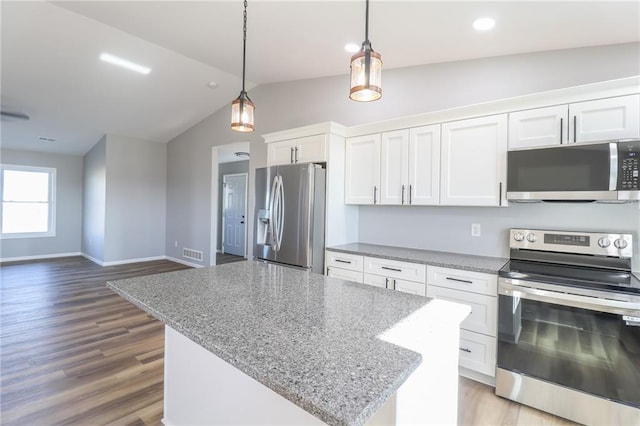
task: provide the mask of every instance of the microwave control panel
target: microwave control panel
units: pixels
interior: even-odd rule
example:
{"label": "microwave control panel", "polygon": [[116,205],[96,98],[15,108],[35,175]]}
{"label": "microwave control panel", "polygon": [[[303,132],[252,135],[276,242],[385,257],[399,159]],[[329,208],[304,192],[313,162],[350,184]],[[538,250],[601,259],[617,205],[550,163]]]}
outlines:
{"label": "microwave control panel", "polygon": [[619,162],[618,189],[621,190],[640,190],[640,141],[634,141],[630,142],[619,142],[618,149]]}

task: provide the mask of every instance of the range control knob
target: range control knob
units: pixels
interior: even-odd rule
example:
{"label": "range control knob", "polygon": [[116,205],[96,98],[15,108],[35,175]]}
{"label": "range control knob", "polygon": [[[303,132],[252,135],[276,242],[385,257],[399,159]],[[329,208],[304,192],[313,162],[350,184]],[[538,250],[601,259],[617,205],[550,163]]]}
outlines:
{"label": "range control knob", "polygon": [[517,232],[515,233],[514,233],[513,237],[515,241],[520,242],[524,240],[524,235],[522,233],[518,232]]}
{"label": "range control knob", "polygon": [[526,238],[529,242],[533,243],[537,241],[537,236],[533,233],[529,233]]}
{"label": "range control knob", "polygon": [[602,248],[606,248],[610,246],[611,242],[608,238],[604,237],[603,237],[598,240],[598,245]]}
{"label": "range control knob", "polygon": [[614,241],[614,246],[619,249],[623,249],[627,247],[628,244],[626,240],[619,238]]}

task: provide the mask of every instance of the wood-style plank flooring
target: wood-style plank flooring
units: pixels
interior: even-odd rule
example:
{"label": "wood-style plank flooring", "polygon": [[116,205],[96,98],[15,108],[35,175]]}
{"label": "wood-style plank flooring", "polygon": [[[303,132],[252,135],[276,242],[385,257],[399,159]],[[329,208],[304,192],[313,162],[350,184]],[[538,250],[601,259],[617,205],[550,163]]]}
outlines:
{"label": "wood-style plank flooring", "polygon": [[[0,266],[0,387],[0,425],[52,425],[57,424],[94,425],[159,425],[163,414],[163,324],[105,288],[105,281],[187,268],[169,261],[158,261],[107,267],[100,267],[80,256],[53,260],[5,263]],[[464,425],[561,425],[570,423],[558,418],[495,396],[491,387],[461,378],[459,397],[459,424]]]}

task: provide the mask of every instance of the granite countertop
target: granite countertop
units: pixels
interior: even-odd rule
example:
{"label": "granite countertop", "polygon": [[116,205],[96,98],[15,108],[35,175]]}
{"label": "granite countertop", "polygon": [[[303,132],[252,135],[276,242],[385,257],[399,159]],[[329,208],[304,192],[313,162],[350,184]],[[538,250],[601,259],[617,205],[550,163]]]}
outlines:
{"label": "granite countertop", "polygon": [[[360,284],[261,262],[245,261],[213,267],[188,270],[116,281],[106,283],[112,290],[219,357],[328,424],[339,425],[361,425],[391,397],[422,361],[420,354],[382,340],[376,337],[412,313],[428,305],[431,299]],[[455,318],[450,320],[460,322],[465,317]]]}
{"label": "granite countertop", "polygon": [[327,250],[347,253],[378,257],[387,259],[417,263],[450,268],[496,274],[509,259],[502,258],[479,256],[437,251],[415,249],[381,245],[364,243],[351,243],[342,245],[327,247]]}

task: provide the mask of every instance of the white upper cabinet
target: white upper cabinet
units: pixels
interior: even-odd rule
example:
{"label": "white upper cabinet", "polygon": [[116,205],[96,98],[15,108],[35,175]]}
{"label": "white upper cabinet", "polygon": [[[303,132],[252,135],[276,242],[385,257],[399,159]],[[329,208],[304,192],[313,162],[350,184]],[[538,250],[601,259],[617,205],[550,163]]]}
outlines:
{"label": "white upper cabinet", "polygon": [[442,205],[479,206],[497,206],[502,205],[503,194],[505,190],[507,138],[507,114],[489,116],[452,122],[442,124],[441,166],[441,175],[440,200]]}
{"label": "white upper cabinet", "polygon": [[345,168],[345,203],[350,204],[375,204],[379,202],[380,198],[380,166],[381,138],[380,134],[362,136],[350,138],[346,139]]}
{"label": "white upper cabinet", "polygon": [[509,114],[509,134],[508,145],[509,149],[550,145],[563,143],[567,143],[568,139],[568,109],[566,104],[560,106],[556,106],[531,110],[521,111]]}
{"label": "white upper cabinet", "polygon": [[327,134],[322,134],[270,143],[268,144],[267,165],[276,165],[314,162],[327,162],[327,157],[326,152],[327,138]]}
{"label": "white upper cabinet", "polygon": [[640,137],[640,95],[628,95],[549,107],[515,112],[509,114],[509,149],[523,148],[557,144],[574,143]]}
{"label": "white upper cabinet", "polygon": [[617,139],[636,138],[640,137],[640,94],[569,104],[570,128],[571,142],[584,142]]}
{"label": "white upper cabinet", "polygon": [[394,204],[399,205],[408,203],[409,173],[408,169],[409,159],[409,129],[383,133],[381,136],[381,174],[380,197],[380,204]]}
{"label": "white upper cabinet", "polygon": [[440,201],[440,141],[441,137],[440,132],[440,125],[433,125],[410,129],[409,140],[409,155],[408,174],[409,178],[408,203],[412,205],[437,205]]}

